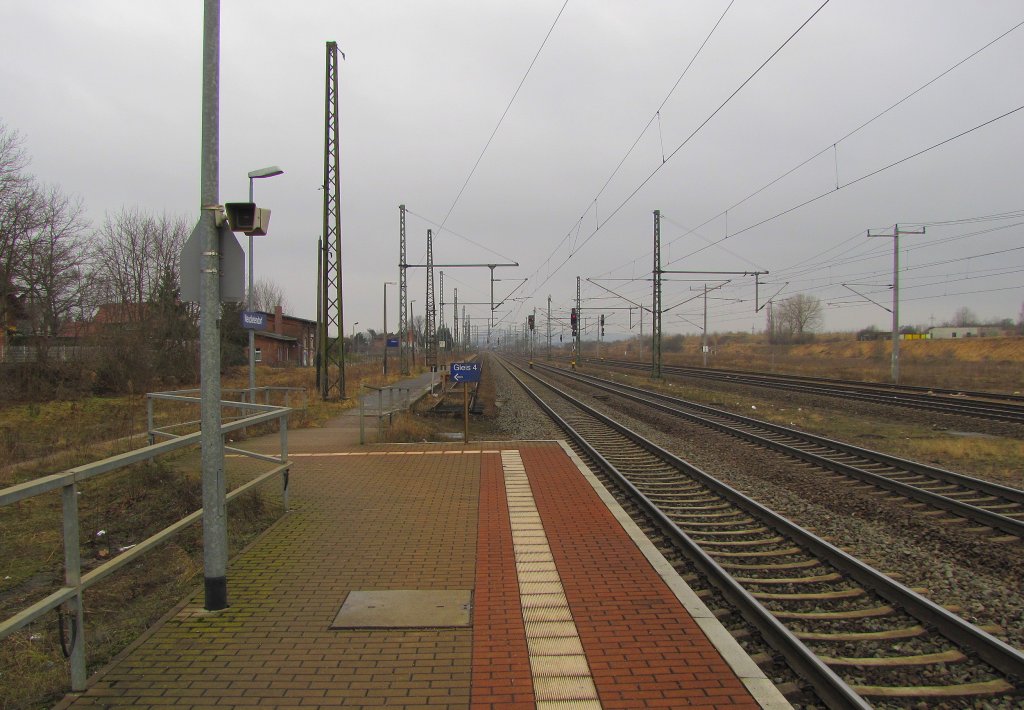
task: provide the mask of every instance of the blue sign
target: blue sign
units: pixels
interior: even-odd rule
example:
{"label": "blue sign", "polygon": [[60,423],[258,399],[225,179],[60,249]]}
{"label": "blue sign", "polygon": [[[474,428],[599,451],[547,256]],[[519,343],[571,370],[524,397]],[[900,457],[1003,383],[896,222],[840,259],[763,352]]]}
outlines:
{"label": "blue sign", "polygon": [[482,368],[481,363],[477,362],[454,362],[450,364],[450,378],[452,382],[480,382]]}
{"label": "blue sign", "polygon": [[253,330],[261,330],[265,329],[267,320],[267,314],[262,312],[255,312],[243,311],[241,315],[241,324],[243,328]]}
{"label": "blue sign", "polygon": [[399,347],[399,338],[387,338],[386,342],[386,346],[390,348],[395,348]]}

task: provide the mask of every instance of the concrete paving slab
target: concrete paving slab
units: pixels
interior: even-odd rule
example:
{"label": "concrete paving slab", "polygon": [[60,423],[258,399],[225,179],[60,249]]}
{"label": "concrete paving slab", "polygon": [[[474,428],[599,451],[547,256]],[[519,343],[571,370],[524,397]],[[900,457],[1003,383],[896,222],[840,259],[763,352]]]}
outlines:
{"label": "concrete paving slab", "polygon": [[353,591],[349,593],[330,628],[434,628],[470,626],[471,590],[389,590]]}

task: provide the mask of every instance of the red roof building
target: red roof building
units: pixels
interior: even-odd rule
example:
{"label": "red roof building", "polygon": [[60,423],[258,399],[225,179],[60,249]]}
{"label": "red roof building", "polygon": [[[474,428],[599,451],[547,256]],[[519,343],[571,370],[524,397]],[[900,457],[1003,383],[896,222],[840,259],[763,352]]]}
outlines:
{"label": "red roof building", "polygon": [[[283,314],[282,308],[277,306],[274,314],[267,314],[266,328],[254,332],[254,341],[257,363],[278,367],[285,366],[296,366],[305,367],[314,365],[316,322]],[[248,347],[245,354],[248,358]]]}

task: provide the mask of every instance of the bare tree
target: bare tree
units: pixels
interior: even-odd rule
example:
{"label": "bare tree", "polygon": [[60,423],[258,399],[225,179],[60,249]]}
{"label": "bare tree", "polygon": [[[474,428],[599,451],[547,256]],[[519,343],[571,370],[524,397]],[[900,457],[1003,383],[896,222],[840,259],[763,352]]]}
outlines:
{"label": "bare tree", "polygon": [[969,308],[965,306],[960,308],[955,312],[952,320],[950,323],[951,326],[959,327],[974,326],[979,324],[979,320],[976,314]]}
{"label": "bare tree", "polygon": [[821,327],[823,323],[823,308],[819,299],[813,296],[805,294],[797,294],[778,303],[774,310],[774,317],[776,332],[785,340],[801,340]]}
{"label": "bare tree", "polygon": [[122,304],[122,312],[136,322],[145,319],[145,303],[153,299],[162,280],[171,274],[174,281],[178,281],[178,261],[181,250],[189,234],[189,224],[184,217],[153,216],[147,215],[134,208],[125,208],[113,216],[107,214],[103,224],[94,237],[93,281],[99,302]]}
{"label": "bare tree", "polygon": [[42,201],[41,224],[25,241],[19,272],[20,280],[25,290],[27,305],[32,317],[34,334],[55,337],[64,322],[70,319],[74,310],[80,306],[84,274],[81,266],[84,260],[86,223],[83,204],[80,199],[69,197],[54,185],[41,192]]}
{"label": "bare tree", "polygon": [[255,279],[252,290],[253,300],[253,310],[269,313],[275,313],[275,307],[280,306],[284,312],[288,309],[288,305],[282,289],[278,284],[272,281],[264,279]]}
{"label": "bare tree", "polygon": [[7,322],[7,309],[11,298],[22,290],[17,287],[26,242],[41,225],[43,206],[39,188],[34,179],[25,172],[29,162],[22,145],[22,136],[0,122],[0,325]]}

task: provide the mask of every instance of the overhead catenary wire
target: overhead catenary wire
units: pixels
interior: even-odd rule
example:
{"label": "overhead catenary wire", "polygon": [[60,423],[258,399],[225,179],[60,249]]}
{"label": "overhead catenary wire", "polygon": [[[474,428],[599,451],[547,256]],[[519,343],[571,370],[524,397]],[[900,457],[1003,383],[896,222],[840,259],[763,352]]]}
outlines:
{"label": "overhead catenary wire", "polygon": [[[843,189],[859,183],[965,136],[1015,114],[1024,109],[1024,105],[1020,105],[1001,114],[916,152],[903,157],[843,184],[839,189]],[[706,246],[676,258],[672,262],[681,260],[697,254],[726,240],[757,228],[824,198],[835,194],[839,190],[831,189],[825,192],[806,200],[717,240]]]}
{"label": "overhead catenary wire", "polygon": [[[876,114],[827,146],[783,173],[748,195],[706,220],[695,228],[665,243],[665,247],[669,248],[680,239],[704,227],[723,216],[728,217],[728,213],[771,187],[830,150],[837,150],[837,145],[856,134],[907,101],[911,98],[997,43],[1024,25],[1022,20],[972,52]],[[836,187],[829,192],[819,196],[817,200],[846,186],[840,184],[837,171]],[[916,226],[931,226],[927,223],[909,222],[903,221],[909,225]],[[861,235],[860,231],[848,239],[858,239]],[[726,239],[736,234],[731,235],[726,231]],[[604,272],[611,273],[620,267]],[[805,205],[801,204],[797,208]]]}
{"label": "overhead catenary wire", "polygon": [[[602,220],[598,223],[589,235],[538,284],[530,295],[532,297],[583,248],[598,234],[602,227],[621,211],[646,184],[676,155],[737,95],[813,20],[831,0],[826,0],[792,33],[703,121],[650,173]],[[548,261],[565,240],[564,237],[548,257]],[[532,279],[540,272],[539,268],[528,278]]]}
{"label": "overhead catenary wire", "polygon": [[518,85],[512,95],[502,114],[475,162],[439,227],[439,231],[444,229],[448,219],[451,215],[462,196],[513,104],[553,32],[569,1],[565,0]]}

